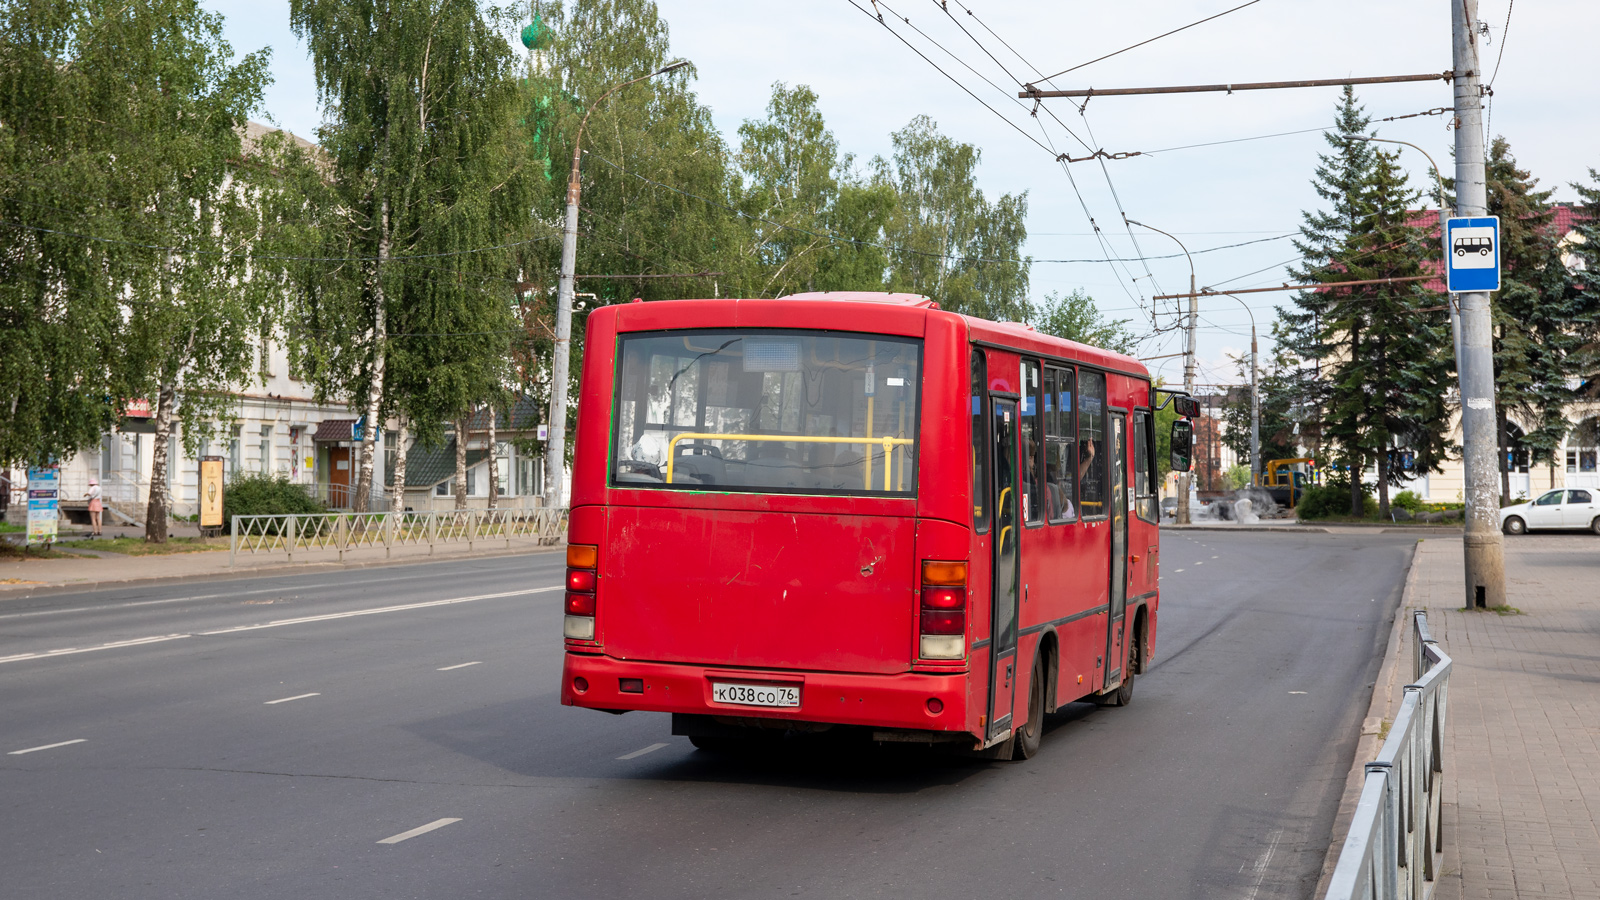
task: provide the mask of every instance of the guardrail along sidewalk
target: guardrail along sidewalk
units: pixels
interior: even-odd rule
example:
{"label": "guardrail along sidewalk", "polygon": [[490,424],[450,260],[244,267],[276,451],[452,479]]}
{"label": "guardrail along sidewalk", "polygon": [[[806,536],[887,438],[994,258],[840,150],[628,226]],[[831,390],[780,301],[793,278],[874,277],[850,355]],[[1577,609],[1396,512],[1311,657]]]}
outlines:
{"label": "guardrail along sidewalk", "polygon": [[1376,759],[1367,764],[1360,798],[1326,893],[1327,900],[1427,900],[1440,880],[1443,855],[1444,738],[1452,660],[1430,634],[1425,612],[1412,614],[1413,682],[1405,686],[1402,704]]}
{"label": "guardrail along sidewalk", "polygon": [[382,549],[388,557],[396,547],[428,547],[430,555],[436,546],[464,544],[474,550],[477,544],[513,546],[513,540],[540,545],[557,544],[565,537],[568,514],[567,508],[537,508],[529,509],[479,509],[393,513],[346,513],[233,516],[229,560],[231,567],[241,555],[283,554],[291,563],[296,555],[319,551],[335,551],[342,562],[347,552]]}
{"label": "guardrail along sidewalk", "polygon": [[[1600,898],[1600,694],[1600,591],[1595,590],[1597,540],[1593,536],[1536,535],[1506,541],[1507,607],[1490,611],[1464,609],[1462,542],[1448,539],[1419,542],[1402,609],[1423,611],[1436,648],[1447,648],[1451,661],[1449,716],[1441,716],[1439,806],[1413,809],[1440,813],[1442,846],[1436,874],[1420,894],[1397,894],[1422,898],[1434,884],[1436,900],[1524,900]],[[1391,648],[1391,665],[1412,673],[1415,638]],[[1324,896],[1361,896],[1371,885],[1358,883],[1354,894]]]}

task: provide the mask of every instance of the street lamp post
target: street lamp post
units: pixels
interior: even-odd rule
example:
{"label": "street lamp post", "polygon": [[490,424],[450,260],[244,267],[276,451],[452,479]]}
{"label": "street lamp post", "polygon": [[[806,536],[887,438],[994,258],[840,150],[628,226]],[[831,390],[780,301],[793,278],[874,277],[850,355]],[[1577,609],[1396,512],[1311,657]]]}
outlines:
{"label": "street lamp post", "polygon": [[1252,485],[1261,483],[1260,414],[1258,375],[1258,353],[1257,330],[1253,315],[1253,311],[1241,298],[1224,292],[1223,295],[1231,297],[1241,303],[1251,320],[1251,358],[1250,363],[1251,409],[1250,461],[1251,481]]}
{"label": "street lamp post", "polygon": [[[1189,298],[1189,316],[1184,375],[1184,391],[1193,397],[1195,369],[1197,309],[1196,277],[1192,258],[1183,243],[1171,234],[1124,216],[1126,222],[1160,233],[1174,240],[1188,259],[1191,275]],[[1190,524],[1190,504],[1191,474],[1184,472],[1179,474],[1178,483],[1180,495],[1176,518],[1177,524]]]}
{"label": "street lamp post", "polygon": [[546,451],[546,506],[561,506],[570,367],[571,316],[574,292],[577,225],[580,194],[580,171],[582,135],[590,116],[614,93],[620,89],[688,65],[688,61],[679,61],[637,78],[614,85],[600,96],[587,110],[576,133],[567,193],[551,373],[551,393]]}

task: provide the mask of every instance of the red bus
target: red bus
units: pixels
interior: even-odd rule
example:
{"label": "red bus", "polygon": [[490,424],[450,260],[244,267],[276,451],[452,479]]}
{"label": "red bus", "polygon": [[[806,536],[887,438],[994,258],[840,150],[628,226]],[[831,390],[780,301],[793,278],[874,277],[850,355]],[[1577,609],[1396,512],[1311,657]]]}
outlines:
{"label": "red bus", "polygon": [[[750,300],[687,300],[602,307],[588,317],[571,498],[562,703],[608,711],[647,710],[672,712],[672,730],[705,749],[784,732],[862,726],[877,740],[946,742],[1003,759],[1034,755],[1044,713],[1085,697],[1112,706],[1129,702],[1135,676],[1152,658],[1159,608],[1154,389],[1148,371],[1134,358],[1043,335],[1025,326],[952,314],[912,294],[830,293]],[[1188,421],[1174,427],[1174,461],[1188,454]]]}

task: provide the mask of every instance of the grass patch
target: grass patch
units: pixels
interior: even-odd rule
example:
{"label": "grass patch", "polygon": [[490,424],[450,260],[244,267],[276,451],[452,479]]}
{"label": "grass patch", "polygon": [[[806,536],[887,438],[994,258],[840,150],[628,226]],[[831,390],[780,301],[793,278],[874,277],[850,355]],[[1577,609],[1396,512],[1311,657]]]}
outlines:
{"label": "grass patch", "polygon": [[26,526],[15,525],[3,522],[0,522],[0,534],[9,533],[24,533],[26,530]]}
{"label": "grass patch", "polygon": [[1325,516],[1312,519],[1298,518],[1299,524],[1351,524],[1382,525],[1386,527],[1426,527],[1430,528],[1447,527],[1462,528],[1463,524],[1461,519],[1446,519],[1436,522],[1428,522],[1417,519],[1391,521],[1389,519],[1373,517],[1358,517],[1346,515]]}
{"label": "grass patch", "polygon": [[7,541],[0,541],[0,560],[9,561],[15,561],[35,559],[58,559],[81,558],[70,554],[46,549],[36,546],[25,546]]}
{"label": "grass patch", "polygon": [[1381,723],[1378,738],[1380,744],[1385,741],[1391,729],[1393,723],[1389,719],[1384,719]]}
{"label": "grass patch", "polygon": [[226,538],[170,537],[165,544],[147,543],[141,538],[118,537],[109,539],[97,539],[76,544],[80,549],[110,552],[133,556],[156,555],[223,550],[228,549],[230,541]]}

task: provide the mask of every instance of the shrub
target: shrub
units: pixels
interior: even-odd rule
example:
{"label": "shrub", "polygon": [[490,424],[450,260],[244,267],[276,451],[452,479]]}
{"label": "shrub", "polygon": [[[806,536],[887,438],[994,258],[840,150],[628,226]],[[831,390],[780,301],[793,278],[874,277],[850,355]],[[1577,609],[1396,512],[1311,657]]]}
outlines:
{"label": "shrub", "polygon": [[1401,508],[1413,513],[1420,511],[1425,505],[1419,496],[1411,490],[1405,490],[1397,494],[1391,501],[1391,505]]}
{"label": "shrub", "polygon": [[224,531],[231,530],[233,515],[246,515],[318,514],[328,511],[325,506],[306,492],[303,487],[290,483],[286,476],[275,476],[263,474],[248,474],[237,476],[229,482],[224,493]]}
{"label": "shrub", "polygon": [[[1350,515],[1350,486],[1347,480],[1335,478],[1324,484],[1310,487],[1297,505],[1297,513],[1300,519],[1311,519]],[[1363,486],[1363,517],[1374,517],[1377,512],[1377,503],[1370,490]]]}

